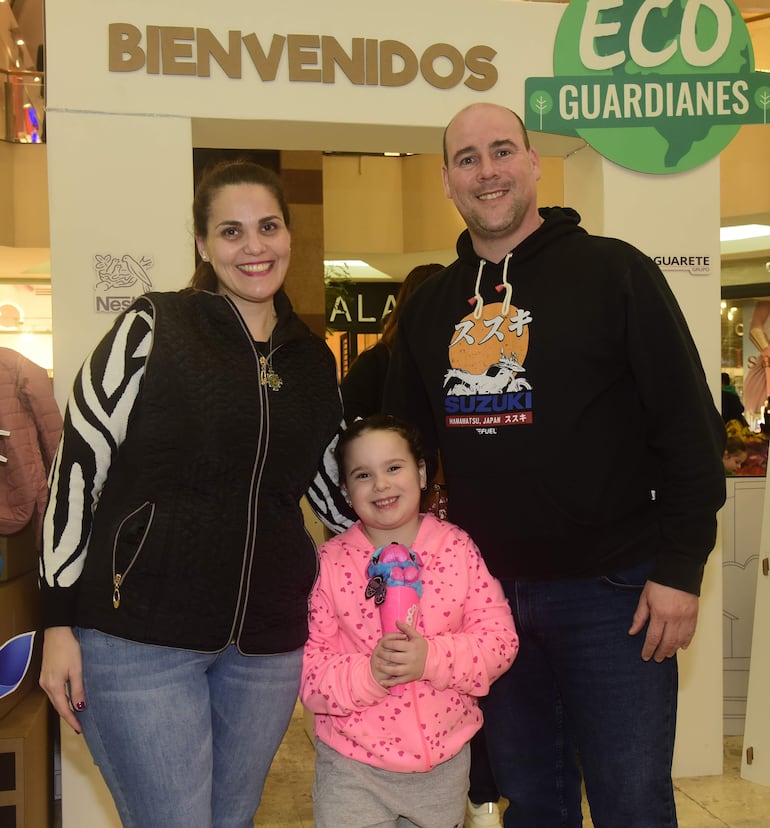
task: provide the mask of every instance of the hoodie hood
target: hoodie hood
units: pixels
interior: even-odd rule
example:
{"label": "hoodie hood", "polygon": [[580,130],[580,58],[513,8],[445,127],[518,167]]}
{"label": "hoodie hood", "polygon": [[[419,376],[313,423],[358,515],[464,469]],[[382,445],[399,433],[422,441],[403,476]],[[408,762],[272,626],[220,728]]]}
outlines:
{"label": "hoodie hood", "polygon": [[474,308],[474,318],[480,319],[483,312],[484,301],[481,294],[481,287],[485,276],[499,275],[500,281],[495,286],[495,290],[502,295],[502,313],[507,316],[511,303],[512,287],[508,279],[509,267],[523,263],[563,236],[574,234],[585,234],[586,232],[579,224],[581,218],[577,211],[568,207],[543,207],[538,212],[544,221],[539,228],[505,255],[499,263],[490,262],[476,254],[470,234],[467,229],[461,233],[457,241],[456,250],[461,264],[476,269],[476,277],[473,296],[468,301]]}

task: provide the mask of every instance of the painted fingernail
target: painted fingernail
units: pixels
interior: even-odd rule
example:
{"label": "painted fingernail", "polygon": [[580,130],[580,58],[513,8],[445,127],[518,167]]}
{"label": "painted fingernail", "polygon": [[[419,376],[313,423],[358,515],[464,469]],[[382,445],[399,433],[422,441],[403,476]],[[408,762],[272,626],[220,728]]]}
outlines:
{"label": "painted fingernail", "polygon": [[76,710],[78,711],[82,711],[85,709],[86,705],[85,701],[78,701],[75,705]]}

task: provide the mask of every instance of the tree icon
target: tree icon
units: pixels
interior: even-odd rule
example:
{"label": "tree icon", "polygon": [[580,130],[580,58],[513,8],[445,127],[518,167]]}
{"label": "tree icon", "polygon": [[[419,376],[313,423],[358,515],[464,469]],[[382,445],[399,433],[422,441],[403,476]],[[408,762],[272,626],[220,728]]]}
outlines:
{"label": "tree icon", "polygon": [[755,95],[755,101],[759,107],[763,110],[764,124],[768,123],[767,117],[770,106],[770,87],[766,86],[762,86],[757,91]]}
{"label": "tree icon", "polygon": [[553,106],[553,100],[551,96],[547,91],[539,90],[533,93],[530,97],[529,104],[533,112],[539,116],[539,128],[542,132],[543,122],[543,116],[552,110]]}

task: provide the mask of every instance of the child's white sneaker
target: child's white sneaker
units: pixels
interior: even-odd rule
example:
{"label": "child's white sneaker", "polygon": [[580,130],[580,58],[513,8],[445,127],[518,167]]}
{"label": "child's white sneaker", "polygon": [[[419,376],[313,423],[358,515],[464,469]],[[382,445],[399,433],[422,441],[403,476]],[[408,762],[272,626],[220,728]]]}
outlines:
{"label": "child's white sneaker", "polygon": [[473,803],[468,799],[466,805],[466,814],[464,824],[464,828],[501,828],[502,825],[500,811],[497,803],[493,802],[489,802],[478,805]]}

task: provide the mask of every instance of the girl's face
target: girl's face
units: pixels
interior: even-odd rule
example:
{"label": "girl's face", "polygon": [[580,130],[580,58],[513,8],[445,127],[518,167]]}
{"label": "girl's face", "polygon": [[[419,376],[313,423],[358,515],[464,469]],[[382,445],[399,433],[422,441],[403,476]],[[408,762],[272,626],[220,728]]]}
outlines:
{"label": "girl's face", "polygon": [[729,454],[726,450],[723,456],[723,461],[726,473],[735,474],[743,465],[746,462],[748,454],[746,451]]}
{"label": "girl's face", "polygon": [[395,541],[409,546],[413,542],[420,524],[419,510],[422,489],[426,483],[425,461],[416,461],[405,439],[394,430],[365,431],[347,446],[345,460],[345,482],[352,506],[365,527],[368,537],[376,547]]}
{"label": "girl's face", "polygon": [[212,199],[206,236],[196,238],[199,254],[210,261],[218,279],[218,291],[229,296],[241,310],[248,304],[270,302],[284,282],[290,259],[290,235],[282,215],[280,205],[269,189],[259,184],[239,184],[222,187]]}

